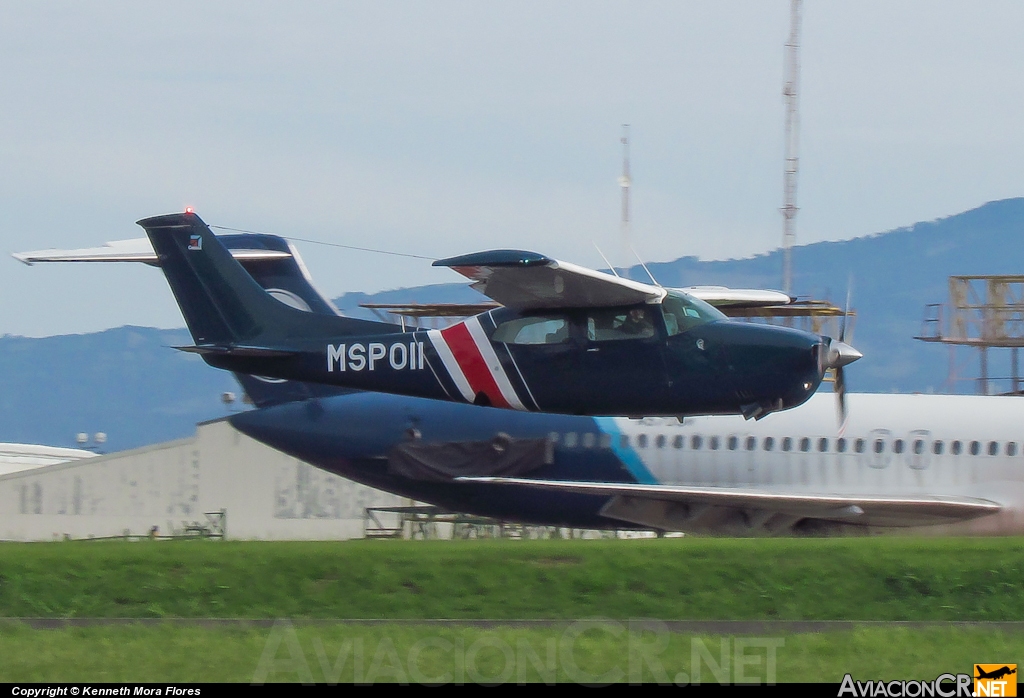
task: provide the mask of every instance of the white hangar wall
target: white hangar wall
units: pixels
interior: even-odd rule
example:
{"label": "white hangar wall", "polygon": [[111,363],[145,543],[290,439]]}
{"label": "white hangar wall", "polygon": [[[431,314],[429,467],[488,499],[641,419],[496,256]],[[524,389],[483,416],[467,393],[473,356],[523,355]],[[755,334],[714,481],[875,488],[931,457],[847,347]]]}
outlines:
{"label": "white hangar wall", "polygon": [[207,525],[206,512],[226,511],[226,537],[236,539],[289,540],[339,540],[363,537],[365,507],[409,505],[409,501],[328,473],[264,445],[236,431],[227,421],[217,421],[199,425],[194,437],[138,449],[0,476],[0,539],[26,541],[116,536],[125,534],[144,535],[155,525],[164,536],[193,524]]}

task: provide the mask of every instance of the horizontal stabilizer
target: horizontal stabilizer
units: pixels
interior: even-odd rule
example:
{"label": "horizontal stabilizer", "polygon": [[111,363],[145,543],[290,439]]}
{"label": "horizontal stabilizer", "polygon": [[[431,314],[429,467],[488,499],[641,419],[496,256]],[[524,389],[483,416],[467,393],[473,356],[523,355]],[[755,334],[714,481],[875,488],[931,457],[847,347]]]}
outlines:
{"label": "horizontal stabilizer", "polygon": [[[64,250],[54,249],[17,253],[11,253],[14,258],[27,265],[46,262],[140,262],[159,267],[159,260],[148,237],[133,239],[108,242],[99,247]],[[268,261],[290,258],[292,253],[279,250],[267,249],[230,249],[232,256],[239,261]]]}
{"label": "horizontal stabilizer", "polygon": [[296,355],[297,352],[262,347],[213,345],[197,345],[195,346],[178,346],[173,348],[184,352],[205,355],[214,355],[240,357],[269,358],[282,358]]}
{"label": "horizontal stabilizer", "polygon": [[544,480],[490,477],[486,478],[459,478],[460,481],[484,482],[493,484],[525,486],[550,491],[559,491],[660,502],[678,503],[699,507],[712,507],[763,512],[798,518],[808,518],[864,525],[913,526],[956,522],[996,513],[1003,508],[998,503],[982,499],[963,497],[933,496],[802,494],[764,490],[735,488]]}

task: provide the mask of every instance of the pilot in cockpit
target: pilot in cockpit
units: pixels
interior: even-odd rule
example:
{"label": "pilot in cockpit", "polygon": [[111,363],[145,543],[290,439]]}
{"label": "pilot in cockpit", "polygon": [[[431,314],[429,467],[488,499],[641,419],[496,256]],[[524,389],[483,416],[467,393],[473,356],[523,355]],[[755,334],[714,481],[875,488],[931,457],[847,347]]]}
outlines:
{"label": "pilot in cockpit", "polygon": [[624,335],[636,338],[645,338],[654,336],[654,326],[646,310],[641,308],[632,308],[621,322],[617,322],[614,328]]}

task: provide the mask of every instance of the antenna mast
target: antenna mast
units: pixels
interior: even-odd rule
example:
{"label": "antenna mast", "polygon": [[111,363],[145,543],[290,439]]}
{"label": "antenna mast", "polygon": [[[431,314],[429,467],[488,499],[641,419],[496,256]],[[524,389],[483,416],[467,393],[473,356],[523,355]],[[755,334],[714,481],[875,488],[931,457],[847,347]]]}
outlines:
{"label": "antenna mast", "polygon": [[629,154],[629,124],[623,124],[623,134],[620,140],[623,146],[623,166],[622,173],[618,180],[621,190],[621,226],[620,230],[622,251],[620,259],[624,262],[623,268],[624,274],[628,279],[628,265],[626,261],[630,259],[629,253],[632,248],[630,230],[630,192],[631,184]]}
{"label": "antenna mast", "polygon": [[798,105],[799,66],[799,40],[802,4],[802,0],[791,0],[790,34],[786,46],[785,79],[783,93],[786,108],[785,135],[784,203],[781,210],[784,218],[783,239],[783,291],[792,296],[793,277],[792,262],[792,249],[795,239],[795,219],[798,209],[796,205],[796,196],[798,165],[798,128],[799,124]]}

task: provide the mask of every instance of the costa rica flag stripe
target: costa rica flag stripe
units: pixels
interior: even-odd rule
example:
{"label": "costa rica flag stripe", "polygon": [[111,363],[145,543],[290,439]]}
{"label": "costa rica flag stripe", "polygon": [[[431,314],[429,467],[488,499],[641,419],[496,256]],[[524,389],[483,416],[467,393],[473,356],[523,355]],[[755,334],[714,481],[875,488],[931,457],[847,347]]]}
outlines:
{"label": "costa rica flag stripe", "polygon": [[478,394],[483,393],[493,406],[521,410],[527,410],[498,357],[478,317],[474,317],[443,330],[430,330],[426,333],[437,354],[453,382],[466,401],[473,402]]}
{"label": "costa rica flag stripe", "polygon": [[438,330],[427,330],[427,336],[451,379],[465,400],[470,403],[474,402],[475,393],[467,380],[447,343]]}
{"label": "costa rica flag stripe", "polygon": [[501,394],[510,407],[523,412],[527,409],[516,392],[480,322],[478,317],[473,317],[465,322],[466,328],[473,339]]}
{"label": "costa rica flag stripe", "polygon": [[473,391],[474,395],[482,393],[488,398],[493,406],[506,408],[511,407],[502,394],[491,372],[465,322],[451,326],[441,331],[441,336],[447,344]]}

